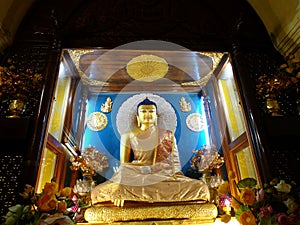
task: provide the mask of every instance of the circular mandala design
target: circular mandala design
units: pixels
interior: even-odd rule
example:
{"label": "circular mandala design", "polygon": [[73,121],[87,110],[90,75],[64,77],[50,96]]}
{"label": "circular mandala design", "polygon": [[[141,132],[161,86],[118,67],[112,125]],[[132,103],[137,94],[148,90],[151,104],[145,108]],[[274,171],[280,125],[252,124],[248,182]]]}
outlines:
{"label": "circular mandala design", "polygon": [[141,93],[143,94],[138,94],[131,97],[126,100],[120,107],[117,114],[116,119],[117,128],[120,135],[121,135],[137,127],[136,120],[136,111],[138,103],[142,101],[147,97],[152,101],[156,103],[157,107],[158,117],[158,126],[163,129],[169,130],[175,132],[177,124],[177,118],[174,110],[171,104],[159,95],[155,95],[150,93]]}
{"label": "circular mandala design", "polygon": [[150,82],[151,82],[160,78],[164,77],[168,71],[168,64],[165,59],[162,58],[154,55],[141,55],[134,58],[128,63],[126,68],[127,72],[133,79],[141,81]]}
{"label": "circular mandala design", "polygon": [[189,129],[196,132],[199,132],[204,129],[204,125],[205,125],[203,116],[201,114],[197,113],[192,113],[188,115],[186,119],[186,124]]}
{"label": "circular mandala design", "polygon": [[88,128],[94,131],[98,131],[102,130],[107,126],[108,122],[107,116],[104,113],[100,112],[94,112],[90,114],[87,119],[87,124]]}

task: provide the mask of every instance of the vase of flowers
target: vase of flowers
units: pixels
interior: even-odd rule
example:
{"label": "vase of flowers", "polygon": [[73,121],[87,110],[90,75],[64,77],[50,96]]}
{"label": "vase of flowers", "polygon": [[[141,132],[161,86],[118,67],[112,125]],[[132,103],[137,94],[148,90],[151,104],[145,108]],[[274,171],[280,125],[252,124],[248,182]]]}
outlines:
{"label": "vase of flowers", "polygon": [[[235,177],[234,173],[230,172],[228,177],[230,182],[234,182],[238,190],[238,196],[232,196],[229,191],[229,183],[225,182],[219,186],[218,191],[221,199],[229,195],[232,200],[230,204],[234,210],[236,219],[238,220],[241,225],[300,225],[300,198],[299,191],[295,185],[287,184],[284,180],[274,179],[270,182],[266,184],[260,189],[257,185],[257,181],[253,178],[247,178],[240,180],[237,184],[235,181]],[[229,222],[230,218],[226,215],[224,215],[222,220]]]}
{"label": "vase of flowers", "polygon": [[54,181],[49,182],[51,183],[46,183],[44,187],[43,192],[39,194],[34,193],[34,189],[31,185],[25,184],[24,192],[20,193],[21,199],[17,204],[9,208],[5,218],[6,221],[2,225],[66,225],[74,225],[74,219],[75,213],[71,208],[76,205],[70,197],[72,190],[70,187],[66,187],[61,190],[58,190],[58,184]]}

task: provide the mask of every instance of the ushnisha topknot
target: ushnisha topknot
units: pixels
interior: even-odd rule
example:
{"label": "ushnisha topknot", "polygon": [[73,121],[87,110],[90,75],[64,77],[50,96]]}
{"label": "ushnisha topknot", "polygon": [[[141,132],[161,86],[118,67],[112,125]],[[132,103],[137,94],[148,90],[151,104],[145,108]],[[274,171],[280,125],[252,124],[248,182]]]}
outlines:
{"label": "ushnisha topknot", "polygon": [[157,110],[157,106],[156,103],[148,99],[148,98],[147,96],[144,100],[137,105],[137,111],[139,107],[139,106],[144,105],[154,105]]}

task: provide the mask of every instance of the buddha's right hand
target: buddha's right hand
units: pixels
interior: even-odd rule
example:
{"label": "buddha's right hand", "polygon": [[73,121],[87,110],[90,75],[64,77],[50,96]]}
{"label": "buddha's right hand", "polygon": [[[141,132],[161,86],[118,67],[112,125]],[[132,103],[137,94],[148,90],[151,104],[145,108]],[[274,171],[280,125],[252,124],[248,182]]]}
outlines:
{"label": "buddha's right hand", "polygon": [[124,205],[124,200],[122,199],[116,199],[112,200],[113,204],[118,207],[123,207]]}

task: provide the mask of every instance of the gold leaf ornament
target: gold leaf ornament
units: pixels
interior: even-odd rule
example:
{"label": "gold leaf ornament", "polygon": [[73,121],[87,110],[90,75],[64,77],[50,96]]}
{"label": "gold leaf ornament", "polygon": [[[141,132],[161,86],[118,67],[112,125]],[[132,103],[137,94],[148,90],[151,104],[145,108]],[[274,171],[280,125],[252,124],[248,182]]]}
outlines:
{"label": "gold leaf ornament", "polygon": [[166,60],[160,57],[153,55],[142,55],[135,57],[131,60],[128,63],[126,67],[127,73],[134,79],[139,81],[150,82],[162,78],[167,74],[168,70],[168,64]]}

